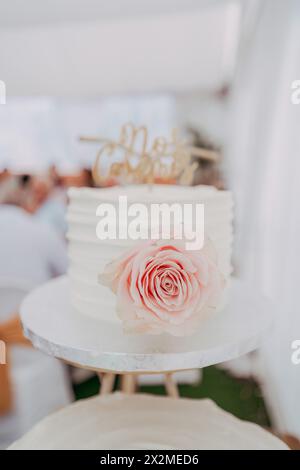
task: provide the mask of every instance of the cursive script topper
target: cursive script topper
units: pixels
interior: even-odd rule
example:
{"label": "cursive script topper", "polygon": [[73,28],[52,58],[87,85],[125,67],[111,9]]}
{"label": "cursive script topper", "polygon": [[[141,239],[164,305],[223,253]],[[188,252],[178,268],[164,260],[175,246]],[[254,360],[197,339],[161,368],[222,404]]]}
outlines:
{"label": "cursive script topper", "polygon": [[156,137],[151,143],[146,126],[136,127],[131,123],[127,123],[122,126],[118,140],[113,140],[94,137],[81,137],[81,141],[93,142],[102,144],[97,153],[93,169],[93,176],[94,180],[97,185],[103,185],[112,179],[117,180],[122,184],[137,183],[145,183],[152,184],[159,180],[176,181],[180,184],[189,185],[192,181],[194,172],[198,166],[198,162],[192,162],[193,148],[185,145],[183,141],[179,139],[177,131],[173,130],[169,139],[162,137]]}

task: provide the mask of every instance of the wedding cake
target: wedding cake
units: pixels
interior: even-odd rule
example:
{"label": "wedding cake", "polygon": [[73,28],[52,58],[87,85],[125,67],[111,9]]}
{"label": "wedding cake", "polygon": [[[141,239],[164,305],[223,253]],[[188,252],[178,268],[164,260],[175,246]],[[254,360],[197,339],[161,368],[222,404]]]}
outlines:
{"label": "wedding cake", "polygon": [[[93,188],[73,188],[69,189],[68,230],[69,277],[71,288],[71,298],[73,306],[83,314],[95,317],[103,321],[117,323],[128,333],[167,333],[178,336],[192,334],[206,316],[219,308],[224,300],[224,293],[228,287],[231,272],[232,222],[232,197],[230,192],[207,186],[151,185],[141,184],[97,189]],[[146,214],[152,214],[151,209],[163,205],[165,209],[175,204],[184,210],[188,205],[192,211],[198,205],[202,205],[204,216],[204,243],[201,249],[187,249],[183,241],[170,236],[169,240],[159,238],[151,239],[154,221]],[[143,240],[137,238],[136,232],[129,234],[130,206],[138,203],[133,214],[140,210],[138,220],[134,222],[136,228],[145,235]],[[105,226],[105,231],[100,234],[100,228]],[[104,212],[106,219],[104,225],[103,216]]]}

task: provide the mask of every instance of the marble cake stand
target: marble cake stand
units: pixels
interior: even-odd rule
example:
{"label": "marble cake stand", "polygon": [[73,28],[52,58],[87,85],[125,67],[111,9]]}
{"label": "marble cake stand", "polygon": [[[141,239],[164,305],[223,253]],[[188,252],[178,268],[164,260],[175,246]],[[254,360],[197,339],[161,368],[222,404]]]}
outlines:
{"label": "marble cake stand", "polygon": [[148,335],[124,335],[120,323],[108,323],[81,314],[71,306],[68,278],[64,276],[47,283],[31,292],[21,304],[21,317],[25,334],[38,349],[79,367],[96,371],[102,380],[101,394],[112,392],[115,374],[122,374],[122,390],[130,394],[135,388],[135,379],[137,374],[164,373],[166,378],[166,388],[169,395],[178,397],[178,391],[171,374],[176,371],[199,368],[230,360],[256,349],[272,323],[272,305],[247,284],[233,279],[228,303],[223,310],[211,316],[193,336],[181,338],[166,335],[162,336]]}

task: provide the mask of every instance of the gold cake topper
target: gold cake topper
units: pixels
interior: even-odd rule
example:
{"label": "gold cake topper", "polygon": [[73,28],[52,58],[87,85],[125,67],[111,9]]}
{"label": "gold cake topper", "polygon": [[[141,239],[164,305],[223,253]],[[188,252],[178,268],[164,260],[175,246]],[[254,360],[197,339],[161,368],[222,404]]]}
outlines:
{"label": "gold cake topper", "polygon": [[[198,166],[197,162],[192,160],[192,156],[196,155],[211,160],[217,159],[213,152],[188,146],[183,141],[179,139],[177,130],[173,130],[169,139],[162,137],[156,137],[150,144],[149,139],[148,131],[146,126],[136,127],[131,123],[127,123],[122,126],[118,140],[113,140],[94,137],[81,137],[80,141],[100,143],[103,144],[97,153],[94,165],[92,171],[94,180],[97,185],[102,185],[111,179],[117,179],[121,184],[136,183],[146,183],[151,184],[163,180],[177,182],[186,185],[191,184],[194,172]],[[114,160],[104,172],[103,165],[105,157],[108,159],[117,155],[121,157],[119,161]]]}

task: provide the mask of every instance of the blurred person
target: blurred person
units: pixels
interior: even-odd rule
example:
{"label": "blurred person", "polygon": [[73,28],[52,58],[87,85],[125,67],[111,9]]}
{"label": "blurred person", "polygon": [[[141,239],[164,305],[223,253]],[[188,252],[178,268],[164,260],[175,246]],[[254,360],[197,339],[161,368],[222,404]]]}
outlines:
{"label": "blurred person", "polygon": [[89,168],[82,168],[79,172],[71,174],[65,175],[63,175],[60,177],[62,185],[67,188],[72,187],[93,187],[93,183],[92,172]]}
{"label": "blurred person", "polygon": [[56,166],[54,164],[50,166],[48,172],[49,177],[51,180],[54,187],[58,187],[60,184],[60,178],[58,170]]}
{"label": "blurred person", "polygon": [[66,248],[64,243],[52,227],[46,225],[33,216],[25,209],[30,206],[30,190],[29,188],[30,178],[23,175],[18,177],[10,177],[0,184],[0,261],[0,276],[20,280],[24,280],[33,285],[37,285],[47,281],[51,278],[66,272],[67,264]]}
{"label": "blurred person", "polygon": [[32,178],[32,182],[30,186],[30,198],[31,202],[30,207],[30,211],[33,212],[36,218],[54,228],[59,235],[64,238],[67,229],[66,218],[66,208],[67,198],[65,189],[58,186],[56,178],[53,179],[53,175],[50,173],[46,176],[35,176]]}
{"label": "blurred person", "polygon": [[0,183],[5,180],[9,175],[10,177],[10,171],[9,173],[8,169],[4,168],[5,169],[0,170]]}
{"label": "blurred person", "polygon": [[[207,185],[214,186],[219,189],[224,189],[224,181],[222,173],[221,162],[220,160],[214,161],[208,160],[204,158],[197,157],[193,157],[193,161],[197,162],[198,166],[194,172],[193,185]],[[188,127],[187,131],[191,138],[191,142],[193,146],[201,149],[215,151],[221,154],[219,147],[209,139],[200,131],[192,127]]]}
{"label": "blurred person", "polygon": [[30,177],[28,184],[29,190],[27,194],[26,203],[26,209],[28,212],[35,213],[47,200],[51,192],[52,188],[52,184],[51,180],[48,176],[40,175],[34,175]]}
{"label": "blurred person", "polygon": [[21,200],[22,182],[20,178],[12,175],[6,172],[2,172],[0,180],[0,204],[13,204],[17,203]]}

